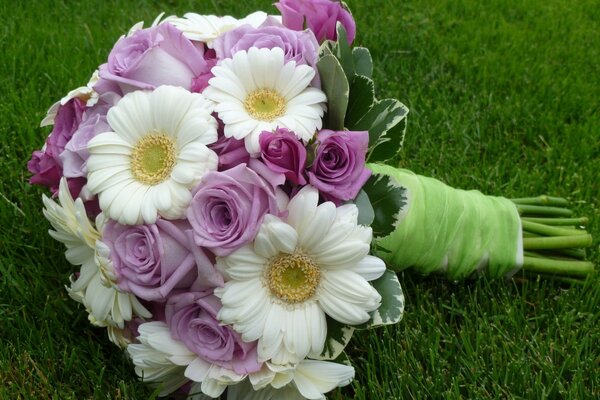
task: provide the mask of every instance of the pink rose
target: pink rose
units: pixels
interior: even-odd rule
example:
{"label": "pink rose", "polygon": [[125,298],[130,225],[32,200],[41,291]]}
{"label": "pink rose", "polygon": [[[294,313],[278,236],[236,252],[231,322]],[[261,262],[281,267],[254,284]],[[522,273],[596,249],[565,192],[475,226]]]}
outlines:
{"label": "pink rose", "polygon": [[305,185],[304,170],[307,156],[306,149],[294,133],[284,128],[280,128],[273,132],[263,131],[259,137],[260,151],[260,156],[267,167],[274,172],[279,173],[283,173],[285,177],[296,185]]}
{"label": "pink rose", "polygon": [[225,137],[223,131],[224,126],[222,122],[218,117],[216,113],[212,113],[218,123],[218,141],[207,146],[218,155],[218,170],[223,171],[234,167],[243,163],[247,164],[250,160],[250,156],[245,147],[244,140],[238,140],[232,137],[230,138]]}
{"label": "pink rose", "polygon": [[[86,105],[78,98],[73,98],[65,104],[59,106],[54,122],[54,126],[52,131],[46,141],[45,147],[40,151],[35,151],[28,163],[28,169],[33,175],[30,180],[30,184],[36,184],[49,187],[54,194],[58,191],[59,183],[63,173],[63,165],[59,156],[62,153],[81,123]],[[78,194],[81,187],[79,187]]]}
{"label": "pink rose", "polygon": [[275,5],[282,14],[283,24],[290,29],[301,31],[305,28],[305,23],[308,28],[313,31],[320,44],[325,40],[337,40],[336,25],[338,21],[343,25],[347,33],[349,43],[353,42],[356,32],[356,25],[352,16],[348,10],[344,8],[340,1],[324,0],[281,0]]}

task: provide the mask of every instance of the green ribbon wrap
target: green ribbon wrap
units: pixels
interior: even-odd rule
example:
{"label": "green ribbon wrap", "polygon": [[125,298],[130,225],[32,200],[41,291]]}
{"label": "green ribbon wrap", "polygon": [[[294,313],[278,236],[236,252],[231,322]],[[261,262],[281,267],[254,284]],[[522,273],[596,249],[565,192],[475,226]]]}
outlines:
{"label": "green ribbon wrap", "polygon": [[435,179],[417,175],[410,171],[379,164],[367,164],[373,173],[388,176],[392,185],[404,187],[406,191],[407,203],[396,217],[395,230],[387,236],[375,239],[377,255],[397,271],[411,267],[422,274],[441,273],[453,280],[465,279],[477,271],[490,277],[512,276],[523,265],[523,253],[521,221],[516,206],[508,199],[501,197],[487,196],[476,190],[467,191],[452,188]]}

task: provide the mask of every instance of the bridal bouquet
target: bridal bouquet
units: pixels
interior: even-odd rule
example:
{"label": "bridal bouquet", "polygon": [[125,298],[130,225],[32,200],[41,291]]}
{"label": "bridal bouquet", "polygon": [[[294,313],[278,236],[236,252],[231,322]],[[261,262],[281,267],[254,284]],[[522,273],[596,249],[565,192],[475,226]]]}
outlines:
{"label": "bridal bouquet", "polygon": [[41,125],[54,125],[42,150],[34,152],[28,165],[32,183],[50,187],[52,198],[43,196],[44,214],[54,228],[49,234],[66,246],[66,259],[77,267],[67,288],[71,297],[85,306],[92,324],[107,329],[110,340],[127,351],[140,378],[160,388],[161,397],[177,391],[202,398],[255,399],[322,399],[325,393],[354,379],[354,370],[344,351],[355,330],[396,323],[401,319],[405,301],[395,272],[411,266],[423,274],[438,272],[459,280],[477,273],[508,277],[521,267],[535,272],[583,276],[594,268],[583,259],[581,248],[591,244],[591,237],[578,227],[585,220],[554,217],[571,214],[560,199],[546,198],[510,200],[449,188],[441,183],[391,166],[402,144],[408,109],[395,99],[376,99],[369,50],[352,44],[357,28],[345,4],[331,0],[281,1],[276,4],[281,16],[257,12],[242,19],[188,13],[181,17],[160,15],[148,29],[138,24],[119,40],[85,87],[76,88],[51,107]]}

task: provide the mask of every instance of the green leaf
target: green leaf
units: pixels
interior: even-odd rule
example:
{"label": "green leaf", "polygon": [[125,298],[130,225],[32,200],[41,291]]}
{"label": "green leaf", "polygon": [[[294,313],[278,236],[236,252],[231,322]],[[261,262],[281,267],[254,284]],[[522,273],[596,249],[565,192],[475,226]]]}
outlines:
{"label": "green leaf", "polygon": [[327,52],[327,48],[323,48],[324,52],[322,57],[318,60],[317,66],[320,76],[322,89],[327,96],[328,108],[324,127],[333,130],[343,130],[344,126],[344,119],[348,105],[349,93],[349,84],[342,67],[339,62],[333,54]]}
{"label": "green leaf", "polygon": [[404,310],[404,295],[399,281],[396,275],[393,271],[388,270],[378,279],[372,282],[373,286],[382,297],[381,306],[371,314],[371,319],[366,323],[356,329],[367,329],[379,326],[398,323],[402,318]]}
{"label": "green leaf", "polygon": [[370,162],[382,162],[390,160],[397,156],[402,147],[406,130],[406,118],[403,118],[399,123],[380,136],[379,139],[374,146],[372,146],[371,152],[368,157]]}
{"label": "green leaf", "polygon": [[353,365],[349,357],[345,351],[342,351],[339,356],[334,359],[333,361],[339,364],[343,364],[352,367]]}
{"label": "green leaf", "polygon": [[345,348],[352,337],[354,331],[353,327],[343,324],[327,316],[327,336],[323,352],[317,359],[322,360],[333,360],[338,358]]}
{"label": "green leaf", "polygon": [[374,217],[374,211],[368,196],[365,191],[361,189],[356,198],[352,201],[357,207],[359,212],[358,217],[358,224],[368,226],[370,226],[373,221]]}
{"label": "green leaf", "polygon": [[372,77],[373,69],[373,65],[372,58],[368,49],[363,47],[356,47],[352,50],[352,54],[354,62],[354,68],[356,75],[361,75],[370,78]]}
{"label": "green leaf", "polygon": [[381,136],[390,129],[396,125],[405,118],[408,112],[408,108],[395,99],[385,99],[376,101],[372,108],[357,122],[353,129],[356,130],[369,130],[369,145],[371,149],[377,144]]}
{"label": "green leaf", "polygon": [[366,183],[363,188],[371,201],[374,213],[374,219],[371,225],[374,237],[384,237],[391,233],[394,229],[394,224],[398,215],[408,203],[406,195],[406,188],[392,184],[389,177],[384,175],[373,174]]}
{"label": "green leaf", "polygon": [[329,54],[329,55],[333,55],[334,49],[336,45],[336,42],[330,40],[326,40],[320,45],[318,55],[319,53],[319,58]]}
{"label": "green leaf", "polygon": [[337,41],[337,45],[335,54],[337,57],[343,69],[346,76],[349,81],[353,78],[355,74],[354,61],[352,50],[350,48],[347,38],[347,34],[345,29],[343,25],[338,21],[336,25]]}
{"label": "green leaf", "polygon": [[374,83],[372,79],[362,76],[356,75],[351,81],[349,93],[349,101],[344,124],[348,129],[352,130],[358,121],[368,112],[375,102]]}

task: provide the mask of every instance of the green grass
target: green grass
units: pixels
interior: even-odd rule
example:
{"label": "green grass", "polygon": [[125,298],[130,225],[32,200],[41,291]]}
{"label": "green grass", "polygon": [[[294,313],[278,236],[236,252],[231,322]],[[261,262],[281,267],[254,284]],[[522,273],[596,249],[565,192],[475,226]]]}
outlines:
{"label": "green grass", "polygon": [[[401,165],[422,174],[433,176],[457,187],[478,189],[490,194],[517,197],[547,193],[572,199],[578,214],[590,216],[590,233],[600,239],[599,183],[600,172],[600,8],[597,1],[534,1],[416,0],[396,1],[348,0],[358,22],[357,43],[371,48],[379,97],[397,97],[412,109]],[[12,2],[1,0],[0,7],[0,283],[0,399],[145,399],[153,396],[150,389],[136,381],[131,364],[106,338],[103,331],[89,326],[84,310],[67,296],[63,287],[73,269],[64,259],[62,246],[47,236],[48,223],[42,218],[40,197],[43,190],[27,185],[26,163],[31,152],[41,146],[48,130],[37,128],[48,107],[68,91],[85,83],[93,70],[104,61],[114,41],[139,19],[150,23],[158,13],[181,14],[186,11],[242,16],[255,9],[271,10],[269,1],[93,1],[58,1]],[[596,398],[600,396],[600,277],[596,272],[584,285],[571,287],[552,281],[479,281],[454,283],[404,274],[400,276],[407,297],[406,316],[398,326],[356,334],[349,351],[358,376],[351,387],[335,393],[332,398],[378,399],[443,398]],[[597,238],[589,255],[599,265]]]}

